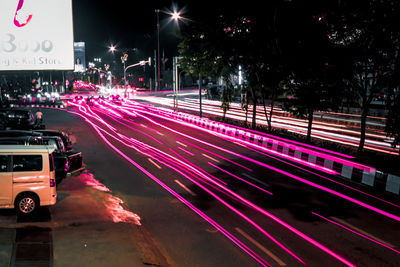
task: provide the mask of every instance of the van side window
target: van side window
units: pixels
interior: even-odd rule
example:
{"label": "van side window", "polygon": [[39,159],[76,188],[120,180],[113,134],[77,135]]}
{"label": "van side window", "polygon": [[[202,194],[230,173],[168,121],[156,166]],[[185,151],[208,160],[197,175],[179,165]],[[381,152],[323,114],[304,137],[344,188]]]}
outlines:
{"label": "van side window", "polygon": [[8,156],[4,155],[0,155],[0,172],[8,172]]}
{"label": "van side window", "polygon": [[43,160],[41,155],[14,155],[13,158],[13,171],[17,172],[30,171],[41,171],[43,167]]}

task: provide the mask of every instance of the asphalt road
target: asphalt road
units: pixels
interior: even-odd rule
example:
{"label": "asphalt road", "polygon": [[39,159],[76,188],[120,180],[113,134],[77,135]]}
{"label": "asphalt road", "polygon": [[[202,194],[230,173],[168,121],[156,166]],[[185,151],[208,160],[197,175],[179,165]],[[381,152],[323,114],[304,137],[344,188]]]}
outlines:
{"label": "asphalt road", "polygon": [[[0,238],[8,241],[0,248],[0,252],[15,251],[14,230],[34,226],[52,230],[52,261],[57,267],[68,263],[75,266],[121,266],[130,261],[130,266],[149,264],[165,266],[297,266],[305,265],[314,266],[397,266],[400,260],[399,199],[380,199],[363,193],[361,188],[318,171],[279,159],[241,144],[224,139],[205,131],[166,119],[142,105],[105,102],[89,106],[84,103],[69,107],[67,111],[46,109],[43,117],[48,128],[66,129],[75,140],[74,149],[83,152],[87,173],[69,177],[58,186],[59,202],[47,210],[47,219],[39,222],[14,222],[14,212],[0,211]],[[116,203],[120,209],[110,208],[110,203]],[[115,265],[114,259],[120,259]]]}

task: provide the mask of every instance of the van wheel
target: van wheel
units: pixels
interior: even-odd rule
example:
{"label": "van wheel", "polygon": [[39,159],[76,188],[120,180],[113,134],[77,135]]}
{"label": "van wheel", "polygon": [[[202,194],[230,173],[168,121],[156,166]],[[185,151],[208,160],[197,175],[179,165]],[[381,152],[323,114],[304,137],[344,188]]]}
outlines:
{"label": "van wheel", "polygon": [[16,202],[18,211],[23,214],[32,214],[36,209],[39,203],[38,198],[30,194],[24,194],[19,197]]}

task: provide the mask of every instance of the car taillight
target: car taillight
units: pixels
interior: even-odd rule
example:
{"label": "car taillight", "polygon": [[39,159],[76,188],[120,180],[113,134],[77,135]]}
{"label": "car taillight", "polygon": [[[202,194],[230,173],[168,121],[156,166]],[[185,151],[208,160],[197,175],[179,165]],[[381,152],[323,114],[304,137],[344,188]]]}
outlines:
{"label": "car taillight", "polygon": [[55,187],[56,185],[56,180],[54,179],[50,179],[50,187]]}

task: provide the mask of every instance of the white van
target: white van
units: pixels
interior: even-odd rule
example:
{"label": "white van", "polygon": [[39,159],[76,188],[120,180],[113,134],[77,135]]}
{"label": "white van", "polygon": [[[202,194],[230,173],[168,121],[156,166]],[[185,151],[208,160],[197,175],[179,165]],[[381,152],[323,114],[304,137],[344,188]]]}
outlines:
{"label": "white van", "polygon": [[18,211],[24,214],[31,214],[37,207],[42,206],[55,205],[57,196],[56,189],[55,172],[53,156],[54,147],[44,146],[5,145],[0,145],[0,208],[17,208]]}

